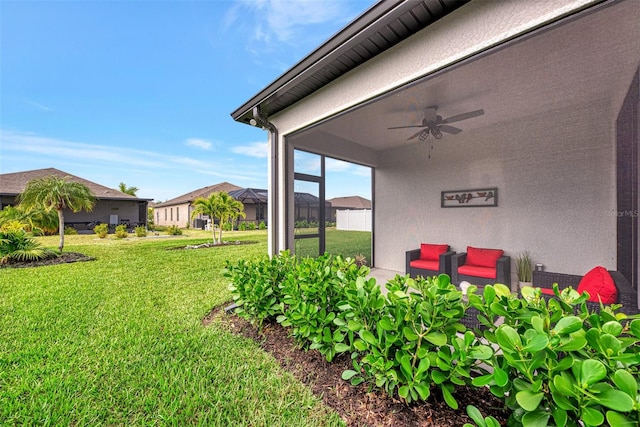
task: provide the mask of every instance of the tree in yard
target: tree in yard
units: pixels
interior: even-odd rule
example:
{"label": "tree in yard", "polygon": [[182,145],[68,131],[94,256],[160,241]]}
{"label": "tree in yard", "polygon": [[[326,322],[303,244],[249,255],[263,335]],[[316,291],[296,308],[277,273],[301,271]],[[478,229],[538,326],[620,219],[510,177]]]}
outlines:
{"label": "tree in yard", "polygon": [[212,226],[213,244],[222,243],[222,226],[223,224],[234,220],[241,216],[246,216],[243,210],[244,207],[242,203],[233,199],[227,192],[217,192],[211,194],[208,198],[200,197],[193,201],[193,209],[191,219],[200,214],[207,215],[211,218],[212,224],[215,219],[219,219],[220,228],[219,239],[216,240],[215,228]]}
{"label": "tree in yard", "polygon": [[227,193],[225,192],[218,193],[220,209],[219,213],[220,223],[220,232],[219,241],[222,242],[222,233],[223,229],[222,224],[229,222],[232,223],[240,217],[246,217],[246,213],[244,211],[244,206],[241,201],[236,200]]}
{"label": "tree in yard", "polygon": [[127,186],[124,182],[120,182],[119,187],[118,187],[121,192],[132,196],[136,196],[136,192],[140,189],[139,188],[135,187],[127,187]]}
{"label": "tree in yard", "polygon": [[219,216],[219,208],[218,193],[211,193],[208,198],[199,197],[193,201],[193,208],[191,216],[192,221],[197,215],[206,215],[210,217],[212,226],[211,228],[212,232],[213,244],[217,244],[215,230],[213,226],[214,219]]}
{"label": "tree in yard", "polygon": [[25,189],[18,197],[19,204],[27,210],[37,208],[41,208],[47,211],[56,211],[58,215],[58,229],[60,237],[59,248],[61,254],[64,246],[64,210],[69,209],[74,212],[78,212],[82,210],[91,211],[95,203],[95,197],[89,188],[83,184],[76,182],[70,181],[69,177],[59,178],[61,177],[49,176],[51,177],[38,178],[28,182]]}

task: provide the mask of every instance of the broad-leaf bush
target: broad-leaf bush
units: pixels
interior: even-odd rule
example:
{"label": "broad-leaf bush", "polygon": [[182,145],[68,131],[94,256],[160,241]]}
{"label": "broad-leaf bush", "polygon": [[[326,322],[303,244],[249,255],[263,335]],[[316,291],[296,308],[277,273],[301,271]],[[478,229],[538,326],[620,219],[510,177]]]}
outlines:
{"label": "broad-leaf bush", "polygon": [[[469,287],[466,299],[446,276],[412,279],[407,276],[397,276],[386,284],[387,294],[383,294],[365,266],[358,267],[353,260],[325,255],[316,259],[297,259],[286,252],[276,257],[252,262],[227,263],[227,275],[232,281],[231,288],[234,299],[240,307],[239,314],[261,324],[267,319],[281,322],[303,348],[317,349],[330,361],[341,353],[350,353],[354,369],[343,372],[342,378],[356,385],[366,383],[408,403],[427,399],[434,390],[439,390],[447,404],[456,409],[455,386],[486,388],[503,401],[510,416],[508,425],[529,427],[548,426],[637,426],[640,422],[640,317],[617,313],[617,305],[602,307],[598,313],[590,312],[585,303],[589,295],[579,295],[575,290],[554,288],[555,297],[548,300],[542,297],[539,289],[524,288],[522,298],[512,294],[509,288],[500,284],[485,286],[480,293],[475,286]],[[491,417],[484,418],[477,408],[467,407],[467,413],[478,426],[494,427],[498,423]],[[482,328],[468,330],[461,321],[470,307],[475,309]]]}
{"label": "broad-leaf bush", "polygon": [[442,275],[438,277],[412,279],[407,276],[397,276],[387,284],[388,292],[377,323],[361,328],[358,333],[360,338],[354,345],[364,356],[359,360],[354,360],[354,370],[344,372],[343,378],[358,382],[362,380],[372,382],[393,396],[396,392],[406,402],[428,399],[433,385],[439,389],[448,405],[455,409],[459,406],[453,395],[455,386],[468,384],[471,380],[471,373],[481,361],[492,356],[492,349],[478,342],[474,334],[459,322],[465,313],[465,305],[461,293],[451,284],[448,276]]}
{"label": "broad-leaf bush", "polygon": [[638,378],[640,374],[640,319],[629,319],[623,314],[604,307],[597,313],[589,312],[585,304],[588,295],[579,295],[574,289],[560,291],[555,287],[556,297],[548,301],[542,297],[539,289],[527,289],[522,299],[505,292],[503,285],[485,286],[482,300],[470,294],[470,300],[483,314],[486,326],[484,337],[499,348],[487,363],[492,368],[472,381],[475,386],[488,386],[493,394],[503,399],[511,414],[510,424],[528,427],[541,426],[600,426],[606,421],[612,426],[638,425],[640,406]]}
{"label": "broad-leaf bush", "polygon": [[236,313],[259,326],[266,320],[274,321],[277,315],[282,313],[282,293],[280,289],[280,285],[286,276],[292,272],[295,260],[288,251],[282,251],[280,255],[270,258],[265,257],[255,261],[240,260],[236,264],[226,261],[224,276],[231,279],[230,289],[232,293],[234,301],[237,305]]}

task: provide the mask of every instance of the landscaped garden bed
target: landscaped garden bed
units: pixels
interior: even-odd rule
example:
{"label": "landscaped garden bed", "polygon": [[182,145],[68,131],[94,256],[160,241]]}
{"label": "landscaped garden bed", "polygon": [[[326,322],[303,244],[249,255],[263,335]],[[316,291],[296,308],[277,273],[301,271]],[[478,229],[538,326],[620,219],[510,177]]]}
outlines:
{"label": "landscaped garden bed", "polygon": [[[329,362],[338,363],[343,383],[328,391],[340,398],[339,388],[349,383],[357,389],[363,386],[390,401],[402,402],[409,411],[443,401],[461,419],[465,409],[477,426],[496,426],[505,421],[511,426],[540,427],[549,425],[562,426],[633,426],[638,424],[640,412],[639,374],[640,360],[640,319],[616,312],[616,306],[601,306],[599,311],[590,312],[585,303],[590,296],[569,288],[560,291],[555,287],[555,297],[547,301],[537,289],[523,290],[523,298],[512,295],[509,288],[501,284],[487,285],[479,296],[475,286],[470,287],[465,298],[446,275],[424,279],[397,276],[386,284],[387,294],[383,295],[374,279],[367,279],[368,268],[356,266],[353,260],[327,256],[299,260],[285,252],[273,258],[250,262],[227,263],[227,273],[238,314],[263,330],[272,330],[274,320],[282,326],[300,349],[316,351]],[[484,401],[467,406],[459,399],[470,394],[484,396],[488,392],[496,398],[504,411],[494,415]],[[469,330],[463,321],[470,307],[481,324]],[[314,368],[301,362],[305,373]]]}
{"label": "landscaped garden bed", "polygon": [[[428,400],[410,405],[389,396],[364,384],[353,387],[341,378],[343,372],[352,367],[350,358],[346,355],[339,356],[332,362],[327,362],[326,358],[316,351],[306,351],[300,348],[291,337],[287,329],[275,322],[269,322],[263,325],[262,329],[235,314],[226,315],[223,309],[227,304],[216,308],[203,319],[203,325],[208,326],[213,323],[235,334],[252,339],[276,359],[282,368],[292,373],[298,380],[306,385],[330,407],[339,413],[349,427],[375,427],[392,426],[415,427],[427,426],[446,427],[461,427],[464,423],[472,421],[463,410],[454,410],[446,404],[442,397],[434,393]],[[505,426],[509,414],[503,409],[501,401],[494,396],[487,390],[479,390],[469,387],[456,389],[455,396],[462,408],[471,405],[482,408],[484,413],[493,416]]]}

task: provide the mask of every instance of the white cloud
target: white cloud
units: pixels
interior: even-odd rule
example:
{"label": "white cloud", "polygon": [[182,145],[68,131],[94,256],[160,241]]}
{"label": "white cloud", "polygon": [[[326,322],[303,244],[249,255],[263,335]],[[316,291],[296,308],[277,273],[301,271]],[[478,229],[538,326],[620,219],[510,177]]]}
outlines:
{"label": "white cloud", "polygon": [[268,158],[268,142],[255,142],[244,145],[240,145],[232,147],[231,151],[237,154],[240,154],[258,158]]}
{"label": "white cloud", "polygon": [[190,138],[185,141],[185,145],[194,147],[199,148],[205,150],[211,150],[213,145],[212,142],[207,140],[195,138]]}
{"label": "white cloud", "polygon": [[344,16],[350,16],[349,10],[351,6],[343,0],[257,0],[237,0],[236,4],[228,11],[225,17],[225,28],[229,28],[239,21],[240,8],[247,12],[243,20],[250,19],[246,15],[253,14],[253,20],[250,27],[253,41],[269,46],[275,43],[299,43],[301,37],[309,38],[309,26],[333,22],[347,21]]}
{"label": "white cloud", "polygon": [[46,159],[51,162],[68,161],[73,159],[83,161],[86,165],[91,163],[152,168],[198,167],[203,168],[208,167],[209,163],[199,160],[181,156],[168,155],[149,151],[132,149],[124,147],[116,147],[67,141],[55,138],[41,136],[31,133],[0,130],[0,143],[3,152],[29,153],[42,159]]}

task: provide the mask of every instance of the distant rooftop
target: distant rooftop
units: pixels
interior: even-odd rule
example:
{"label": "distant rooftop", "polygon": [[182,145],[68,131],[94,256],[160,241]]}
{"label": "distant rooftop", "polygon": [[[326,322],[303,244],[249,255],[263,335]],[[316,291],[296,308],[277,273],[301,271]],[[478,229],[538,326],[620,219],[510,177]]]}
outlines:
{"label": "distant rooftop", "polygon": [[71,181],[80,183],[86,185],[98,199],[127,200],[149,200],[147,199],[142,199],[102,185],[54,168],[47,168],[14,173],[0,174],[0,194],[8,196],[16,196],[23,192],[28,182],[34,179],[44,178],[52,176],[63,178],[68,177]]}

